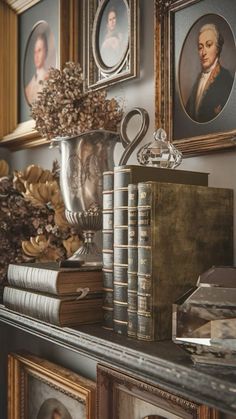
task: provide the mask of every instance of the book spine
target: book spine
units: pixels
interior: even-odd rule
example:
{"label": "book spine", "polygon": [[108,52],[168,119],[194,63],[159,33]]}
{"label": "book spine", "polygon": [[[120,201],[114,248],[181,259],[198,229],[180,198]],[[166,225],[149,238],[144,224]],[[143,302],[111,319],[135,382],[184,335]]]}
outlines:
{"label": "book spine", "polygon": [[18,287],[20,288],[36,290],[47,293],[52,294],[57,294],[57,284],[58,272],[54,270],[38,268],[39,267],[25,266],[21,265],[9,264],[7,274],[7,278],[9,285]]}
{"label": "book spine", "polygon": [[114,175],[113,171],[108,171],[103,173],[103,241],[103,307],[103,327],[110,330],[113,330],[113,302],[114,286],[113,282],[114,270],[113,266],[114,260],[114,253],[113,248],[114,236],[113,229],[114,221],[113,223],[114,215],[113,205],[114,191]]}
{"label": "book spine", "polygon": [[132,337],[136,337],[137,333],[137,287],[138,274],[137,276],[138,266],[138,207],[137,209],[138,201],[138,188],[136,184],[129,184],[128,187],[128,311],[128,328],[127,332],[128,336]]}
{"label": "book spine", "polygon": [[153,303],[153,288],[152,265],[152,228],[151,226],[152,222],[151,218],[152,210],[152,184],[139,183],[138,186],[138,284],[137,303],[138,307],[137,314],[137,339],[151,341],[155,338],[154,334],[155,326],[154,328]]}
{"label": "book spine", "polygon": [[12,310],[31,317],[36,318],[45,322],[48,322],[56,325],[60,325],[60,300],[47,296],[19,289],[12,288],[5,286],[3,294],[3,304],[8,308]]}
{"label": "book spine", "polygon": [[128,320],[128,314],[127,310],[128,306],[128,186],[131,181],[132,172],[130,168],[119,170],[119,168],[115,168],[114,173],[114,332],[125,335],[127,334]]}

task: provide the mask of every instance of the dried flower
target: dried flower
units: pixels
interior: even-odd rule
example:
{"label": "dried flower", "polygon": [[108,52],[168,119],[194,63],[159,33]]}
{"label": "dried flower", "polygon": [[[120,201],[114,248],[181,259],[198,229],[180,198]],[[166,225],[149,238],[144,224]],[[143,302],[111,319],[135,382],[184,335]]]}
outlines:
{"label": "dried flower", "polygon": [[[75,238],[76,233],[73,227],[69,225],[64,215],[64,207],[59,186],[58,175],[58,164],[54,163],[52,171],[42,169],[41,167],[32,165],[27,167],[24,171],[15,172],[11,175],[0,177],[0,247],[1,251],[0,270],[0,285],[6,277],[7,268],[9,263],[19,263],[25,261],[37,261],[62,260],[66,258],[69,251],[68,246],[79,247],[80,242],[79,238]],[[6,167],[3,163],[2,167]]]}
{"label": "dried flower", "polygon": [[9,168],[8,163],[4,160],[0,160],[0,177],[7,176],[9,172]]}
{"label": "dried flower", "polygon": [[93,92],[84,92],[84,83],[82,71],[80,65],[72,62],[67,62],[62,70],[52,68],[49,70],[48,79],[44,82],[43,89],[38,95],[38,99],[32,105],[31,113],[36,122],[36,128],[42,136],[49,140],[58,136],[74,136],[89,130],[93,130],[102,128],[107,130],[116,131],[120,123],[123,113],[118,103],[115,99],[106,99],[106,90],[101,90]]}

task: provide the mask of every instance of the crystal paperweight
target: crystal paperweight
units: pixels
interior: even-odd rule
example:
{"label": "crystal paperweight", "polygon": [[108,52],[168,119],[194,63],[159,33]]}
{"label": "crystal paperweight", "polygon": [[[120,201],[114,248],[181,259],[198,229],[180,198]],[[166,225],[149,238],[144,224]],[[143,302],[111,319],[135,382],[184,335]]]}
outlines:
{"label": "crystal paperweight", "polygon": [[182,345],[183,349],[187,350],[191,354],[192,360],[196,363],[236,366],[236,267],[213,267],[199,276],[196,287],[190,290],[173,305],[173,324],[172,337],[174,342]]}
{"label": "crystal paperweight", "polygon": [[180,165],[182,161],[182,153],[167,139],[167,135],[165,131],[161,127],[153,133],[154,141],[150,142],[139,149],[137,156],[138,162],[142,165],[148,165],[157,167],[162,168],[174,168]]}

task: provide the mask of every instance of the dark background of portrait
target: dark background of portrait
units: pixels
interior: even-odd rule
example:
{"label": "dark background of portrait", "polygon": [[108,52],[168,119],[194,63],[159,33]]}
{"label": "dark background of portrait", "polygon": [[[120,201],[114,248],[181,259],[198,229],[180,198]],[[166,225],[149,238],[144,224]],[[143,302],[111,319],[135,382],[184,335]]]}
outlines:
{"label": "dark background of portrait", "polygon": [[[57,54],[56,67],[60,66],[59,59],[59,12],[60,0],[42,0],[34,6],[19,15],[18,22],[19,26],[18,33],[18,51],[19,55],[18,72],[19,76],[18,99],[18,122],[24,122],[30,119],[30,108],[26,100],[24,92],[24,61],[27,44],[33,28],[36,23],[43,20],[47,22],[55,39],[55,45]],[[34,68],[33,54],[32,57],[32,72]]]}
{"label": "dark background of portrait", "polygon": [[[129,33],[130,29],[129,28],[128,9],[125,1],[121,0],[109,0],[105,6],[101,15],[99,31],[99,40],[98,44],[99,46],[99,50],[101,50],[101,46],[103,42],[107,29],[107,16],[110,9],[114,7],[117,13],[116,27],[118,32],[121,32],[123,40],[123,44],[124,46],[121,50],[117,51],[117,63],[120,61],[126,51],[130,34]],[[100,59],[103,59],[102,55]]]}
{"label": "dark background of portrait", "polygon": [[[236,52],[235,43],[233,36],[235,37],[235,29],[236,10],[231,0],[216,0],[213,2],[210,0],[204,0],[193,5],[187,6],[183,9],[174,13],[173,72],[173,139],[188,138],[218,132],[233,130],[235,127],[235,118],[236,92],[234,86],[231,91],[231,94],[226,105],[217,118],[205,123],[199,123],[191,119],[187,114],[182,103],[181,92],[185,101],[197,76],[200,70],[200,65],[196,41],[198,29],[204,24],[209,22],[209,15],[216,14],[220,17],[215,16],[216,21],[211,23],[219,23],[225,40],[220,60],[223,66],[230,70],[234,76],[236,64]],[[183,66],[187,67],[185,74]]]}

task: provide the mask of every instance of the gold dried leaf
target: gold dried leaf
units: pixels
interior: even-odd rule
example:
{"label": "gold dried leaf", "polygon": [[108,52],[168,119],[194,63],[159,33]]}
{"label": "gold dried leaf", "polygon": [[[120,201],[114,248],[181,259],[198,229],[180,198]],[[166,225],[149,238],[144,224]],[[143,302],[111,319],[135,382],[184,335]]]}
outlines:
{"label": "gold dried leaf", "polygon": [[42,262],[59,260],[61,258],[61,254],[60,250],[55,247],[50,245],[50,240],[46,239],[47,238],[43,235],[39,235],[35,237],[31,237],[29,241],[22,241],[22,248],[25,254],[35,259]]}
{"label": "gold dried leaf", "polygon": [[44,235],[38,235],[40,236],[32,237],[31,237],[29,241],[22,241],[22,247],[25,254],[29,256],[38,258],[48,247],[49,246],[49,242]]}
{"label": "gold dried leaf", "polygon": [[8,163],[4,160],[0,160],[0,177],[3,177],[8,175],[9,173],[9,167]]}
{"label": "gold dried leaf", "polygon": [[43,169],[39,166],[32,164],[27,167],[22,174],[24,179],[25,180],[29,183],[36,183],[39,181],[41,174],[42,176],[43,170]]}
{"label": "gold dried leaf", "polygon": [[56,209],[55,212],[54,217],[54,221],[57,226],[62,229],[67,229],[69,226],[69,224],[67,220],[66,221],[65,212],[65,208],[63,207],[64,208]]}
{"label": "gold dried leaf", "polygon": [[53,181],[54,177],[51,171],[46,169],[46,170],[42,169],[40,166],[32,164],[27,167],[24,171],[14,171],[13,174],[13,182],[14,188],[18,190],[20,192],[24,192],[26,191],[25,186],[25,181],[27,184],[44,183],[47,181]]}
{"label": "gold dried leaf", "polygon": [[67,255],[68,258],[72,256],[81,245],[82,244],[78,236],[76,235],[74,235],[70,237],[66,240],[63,240],[63,246],[65,247]]}
{"label": "gold dried leaf", "polygon": [[64,208],[64,205],[59,187],[57,181],[46,181],[46,183],[36,183],[34,184],[26,182],[24,184],[25,190],[24,195],[26,199],[30,200],[33,205],[38,206],[43,206],[49,202],[54,209]]}
{"label": "gold dried leaf", "polygon": [[59,186],[57,182],[55,181],[50,183],[50,202],[54,210],[59,210],[63,208],[64,210],[64,203]]}

